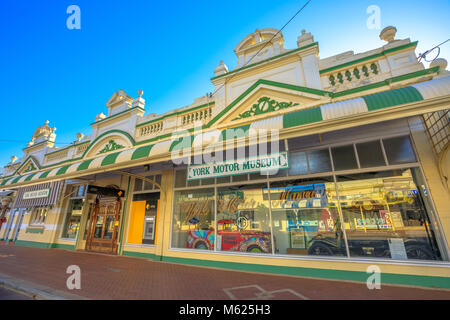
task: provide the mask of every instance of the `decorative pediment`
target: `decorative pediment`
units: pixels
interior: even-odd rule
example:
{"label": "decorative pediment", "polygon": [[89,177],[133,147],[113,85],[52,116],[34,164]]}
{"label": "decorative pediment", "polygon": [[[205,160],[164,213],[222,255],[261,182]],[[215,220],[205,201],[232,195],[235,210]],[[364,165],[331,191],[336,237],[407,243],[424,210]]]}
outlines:
{"label": "decorative pediment", "polygon": [[119,150],[123,149],[127,149],[133,147],[135,142],[131,136],[127,132],[119,130],[113,130],[105,133],[100,136],[92,142],[85,152],[84,157],[90,157],[102,155]]}
{"label": "decorative pediment", "polygon": [[131,103],[133,99],[124,92],[126,91],[120,90],[113,94],[106,104],[107,107],[109,108],[114,106],[117,104],[127,101]]}
{"label": "decorative pediment", "polygon": [[18,168],[18,174],[22,175],[28,173],[38,170],[39,170],[40,167],[38,163],[33,157],[30,157],[24,161],[22,165]]}
{"label": "decorative pediment", "polygon": [[285,84],[264,80],[260,80],[238,97],[223,110],[213,121],[216,121],[216,125],[225,126],[247,123],[277,116],[304,108],[308,108],[316,105],[329,102],[328,92],[297,86]]}

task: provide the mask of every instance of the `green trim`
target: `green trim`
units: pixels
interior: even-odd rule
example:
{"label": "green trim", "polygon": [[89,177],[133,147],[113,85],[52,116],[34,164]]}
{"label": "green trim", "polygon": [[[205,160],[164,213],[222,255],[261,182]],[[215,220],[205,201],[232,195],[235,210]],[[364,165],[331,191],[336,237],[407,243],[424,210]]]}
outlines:
{"label": "green trim", "polygon": [[30,247],[43,248],[51,248],[51,244],[50,243],[46,243],[33,241],[20,240],[16,240],[14,243],[15,245],[22,246]]}
{"label": "green trim", "polygon": [[[368,276],[367,272],[327,269],[280,266],[260,264],[255,264],[217,261],[172,257],[163,256],[162,261],[173,263],[202,266],[225,269],[273,274],[326,279],[343,280],[356,281],[366,283]],[[406,285],[439,288],[450,289],[450,277],[428,276],[402,274],[382,273],[381,280],[383,284]]]}
{"label": "green trim", "polygon": [[89,168],[89,166],[94,159],[90,159],[90,160],[85,161],[80,164],[77,169],[77,173],[79,171],[85,170]]}
{"label": "green trim", "polygon": [[48,170],[50,171],[47,171],[43,173],[39,176],[39,179],[42,179],[47,177],[52,170]]}
{"label": "green trim", "polygon": [[44,233],[45,227],[27,227],[25,233],[44,234],[42,233]]}
{"label": "green trim", "polygon": [[26,176],[28,177],[23,180],[25,181],[29,181],[38,173],[33,173],[33,174]]}
{"label": "green trim", "polygon": [[[172,143],[169,149],[169,152],[182,150],[186,148],[191,148],[194,140],[194,136],[192,135],[188,135],[190,136],[185,136],[178,138],[175,139]],[[188,145],[185,145],[185,139],[188,138],[189,138]]]}
{"label": "green trim", "polygon": [[134,107],[132,108],[131,108],[113,115],[107,117],[101,120],[97,121],[93,123],[91,123],[91,127],[92,125],[96,125],[102,122],[109,120],[111,120],[117,117],[118,116],[136,109],[140,109],[141,111],[145,112],[145,109],[144,109],[140,107]]}
{"label": "green trim", "polygon": [[23,176],[20,176],[16,177],[16,178],[12,180],[11,184],[14,184],[18,182],[22,177]]}
{"label": "green trim", "polygon": [[301,125],[317,122],[323,120],[320,106],[316,107],[302,110],[283,115],[283,128],[288,128]]}
{"label": "green trim", "polygon": [[131,160],[135,160],[149,157],[150,152],[154,145],[150,145],[146,146],[140,147],[135,150],[132,155]]}
{"label": "green trim", "polygon": [[195,110],[210,106],[211,105],[216,103],[214,101],[212,102],[194,107],[189,109],[183,110],[169,114],[156,118],[140,124],[137,124],[136,127],[139,127],[147,125],[151,123],[157,122],[162,120],[168,117],[177,116],[182,114],[191,112]]}
{"label": "green trim", "polygon": [[126,212],[129,196],[130,198],[130,193],[131,177],[129,177],[128,182],[127,192],[123,210],[121,220],[121,230],[119,239],[120,245],[118,254],[121,255],[123,245],[124,227],[126,219]]}
{"label": "green trim", "polygon": [[414,42],[397,47],[389,49],[384,50],[380,53],[375,54],[365,57],[350,61],[350,62],[345,63],[331,67],[324,69],[320,70],[319,72],[321,75],[328,72],[339,69],[344,68],[366,61],[378,58],[390,53],[401,50],[411,47],[416,47],[418,42]]}
{"label": "green trim", "polygon": [[123,251],[122,254],[122,256],[134,257],[146,259],[149,259],[157,261],[161,260],[161,256],[151,253],[146,253],[127,251]]}
{"label": "green trim", "polygon": [[366,104],[369,112],[375,110],[386,108],[394,106],[423,100],[423,98],[419,92],[416,88],[410,86],[410,87],[401,88],[393,90],[386,91],[365,96],[362,97]]}
{"label": "green trim", "polygon": [[52,243],[50,246],[50,248],[61,249],[70,250],[74,250],[72,251],[76,250],[76,246],[74,245],[62,244],[56,243]]}
{"label": "green trim", "polygon": [[233,70],[227,73],[213,77],[211,80],[215,80],[229,75],[234,73],[239,72],[244,70],[264,63],[273,60],[292,54],[302,50],[304,50],[314,46],[318,46],[318,42],[315,42],[308,45],[295,49],[286,52],[281,54],[261,61],[245,66],[242,67],[238,69]]}
{"label": "green trim", "polygon": [[106,136],[112,133],[118,133],[123,135],[128,138],[132,145],[133,146],[136,144],[133,138],[132,138],[130,134],[122,130],[121,130],[116,129],[112,130],[105,132],[96,138],[89,146],[85,151],[81,157],[82,158],[84,158],[86,155],[95,144],[105,136]]}
{"label": "green trim", "polygon": [[67,165],[67,166],[62,167],[57,171],[56,176],[60,175],[65,174],[68,169],[71,165]]}
{"label": "green trim", "polygon": [[118,144],[112,139],[105,145],[105,147],[98,152],[98,154],[102,154],[111,152],[112,151],[123,149],[126,148],[122,145]]}
{"label": "green trim", "polygon": [[110,154],[105,157],[102,161],[100,167],[114,164],[118,156],[121,152],[115,152],[117,153]]}

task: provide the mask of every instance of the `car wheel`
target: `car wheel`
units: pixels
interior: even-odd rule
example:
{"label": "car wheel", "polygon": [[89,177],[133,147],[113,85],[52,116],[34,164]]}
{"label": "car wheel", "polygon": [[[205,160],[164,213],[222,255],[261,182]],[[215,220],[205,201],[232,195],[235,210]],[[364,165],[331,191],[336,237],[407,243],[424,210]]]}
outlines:
{"label": "car wheel", "polygon": [[434,260],[432,253],[427,249],[421,246],[417,245],[410,245],[412,246],[408,246],[406,250],[407,256],[410,259],[429,260]]}
{"label": "car wheel", "polygon": [[325,256],[333,255],[333,253],[329,246],[326,245],[322,243],[314,243],[308,250],[308,254],[311,255],[327,255]]}
{"label": "car wheel", "polygon": [[264,252],[260,247],[256,245],[253,245],[247,248],[247,252],[258,253],[262,253]]}
{"label": "car wheel", "polygon": [[200,249],[207,250],[208,248],[207,244],[205,242],[201,241],[197,243],[196,242],[195,249]]}

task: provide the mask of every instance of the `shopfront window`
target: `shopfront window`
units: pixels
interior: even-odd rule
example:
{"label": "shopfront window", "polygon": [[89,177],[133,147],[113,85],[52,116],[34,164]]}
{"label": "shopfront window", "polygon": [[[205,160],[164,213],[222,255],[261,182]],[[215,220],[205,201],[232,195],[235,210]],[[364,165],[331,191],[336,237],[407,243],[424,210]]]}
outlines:
{"label": "shopfront window", "polygon": [[231,251],[261,253],[272,253],[272,243],[271,238],[268,195],[267,184],[255,184],[253,185],[222,187],[217,189],[217,251]]}
{"label": "shopfront window", "polygon": [[214,219],[214,207],[215,203],[214,188],[199,189],[176,191],[174,197],[174,203],[172,229],[172,248],[178,248],[205,249],[210,250],[214,249],[215,236]]}
{"label": "shopfront window", "polygon": [[43,207],[36,207],[32,209],[31,220],[31,224],[34,225],[41,225],[45,223],[49,208],[50,207],[45,206]]}
{"label": "shopfront window", "polygon": [[84,199],[70,199],[69,205],[67,214],[65,224],[63,229],[62,238],[75,239],[78,233],[80,226],[82,214],[84,203]]}
{"label": "shopfront window", "polygon": [[270,193],[273,229],[275,241],[275,254],[306,255],[335,255],[339,256],[346,255],[345,243],[338,212],[337,201],[333,177],[274,182],[270,184]]}
{"label": "shopfront window", "polygon": [[418,169],[408,169],[341,176],[337,176],[337,184],[350,254],[354,257],[369,257],[388,258],[400,260],[411,259],[431,260],[440,259],[440,257],[431,223],[426,211],[421,193],[412,173]]}

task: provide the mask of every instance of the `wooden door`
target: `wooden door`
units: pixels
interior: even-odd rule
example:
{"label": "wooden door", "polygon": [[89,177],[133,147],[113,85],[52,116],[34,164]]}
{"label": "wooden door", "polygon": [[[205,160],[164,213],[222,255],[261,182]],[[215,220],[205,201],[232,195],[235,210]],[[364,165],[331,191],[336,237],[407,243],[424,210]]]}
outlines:
{"label": "wooden door", "polygon": [[86,250],[113,254],[117,254],[120,217],[121,201],[117,198],[109,198],[103,198],[97,199],[92,209],[89,229],[86,244]]}

